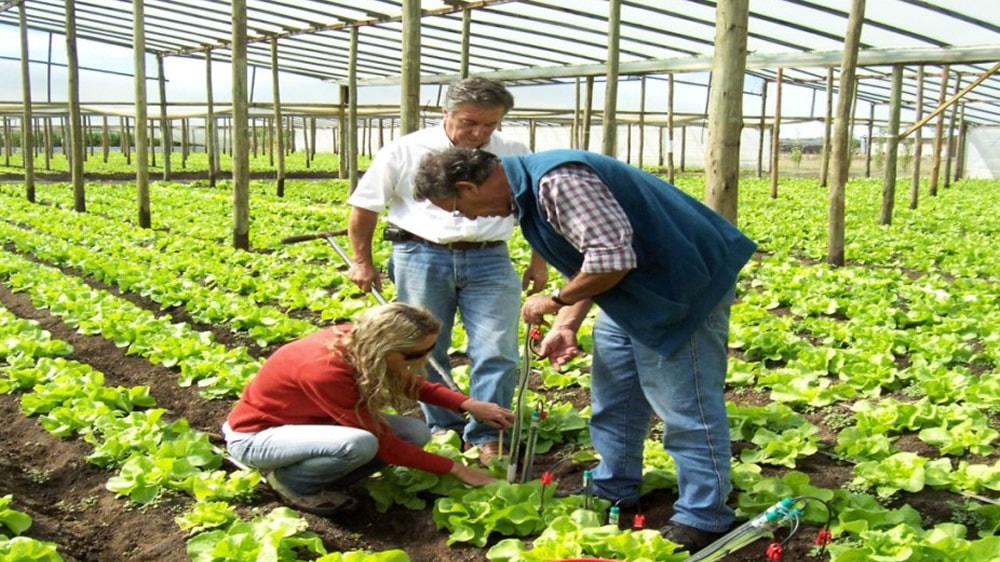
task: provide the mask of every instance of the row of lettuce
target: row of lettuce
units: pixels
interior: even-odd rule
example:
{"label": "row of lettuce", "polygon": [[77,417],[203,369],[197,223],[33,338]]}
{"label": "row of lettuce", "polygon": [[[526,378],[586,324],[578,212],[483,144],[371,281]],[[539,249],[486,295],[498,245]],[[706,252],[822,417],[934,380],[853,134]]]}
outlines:
{"label": "row of lettuce", "polygon": [[[192,535],[188,542],[188,555],[195,561],[224,561],[288,560],[290,553],[309,551],[314,559],[325,561],[388,562],[408,561],[408,557],[401,551],[328,553],[319,537],[306,531],[308,523],[288,508],[278,508],[247,521],[240,518],[233,503],[252,498],[261,475],[254,471],[222,469],[223,453],[213,446],[204,432],[191,429],[186,419],[168,419],[168,411],[158,407],[147,386],[112,387],[105,384],[104,375],[86,364],[64,358],[72,352],[70,344],[54,339],[34,321],[19,318],[0,306],[0,363],[4,377],[0,381],[0,392],[20,394],[23,414],[37,417],[41,425],[56,438],[80,438],[94,448],[86,461],[113,471],[106,488],[136,504],[151,504],[166,493],[185,493],[195,500],[186,512],[176,518],[178,526]],[[0,535],[0,561],[63,561],[56,544],[22,536],[32,525],[29,515],[11,508],[12,497],[0,498],[0,521],[14,536]],[[12,267],[27,266],[5,253],[0,256],[5,277]],[[42,279],[38,286],[47,286],[48,280]]]}
{"label": "row of lettuce", "polygon": [[[819,250],[807,213],[811,186],[801,186],[784,200],[752,209],[761,216],[742,221],[766,252],[746,272],[733,318],[733,346],[742,351],[729,382],[769,392],[775,403],[767,407],[730,405],[734,439],[753,444],[743,449],[736,472],[740,511],[755,514],[784,496],[810,494],[831,502],[839,515],[832,529],[847,540],[830,548],[836,559],[907,552],[905,559],[929,559],[943,551],[971,560],[992,545],[1000,520],[995,506],[967,501],[958,512],[983,538],[969,541],[962,525],[947,522],[924,530],[914,510],[887,510],[879,502],[929,486],[973,494],[1000,490],[1000,467],[961,458],[969,456],[990,458],[997,435],[990,424],[997,412],[998,317],[997,296],[990,289],[998,274],[996,256],[976,244],[992,232],[988,223],[965,222],[962,240],[935,245],[930,232],[943,224],[939,214],[969,215],[932,200],[938,208],[905,216],[895,234],[858,222],[850,249],[881,266],[832,269],[799,261],[788,249],[808,258]],[[357,296],[336,303],[329,294],[344,285],[343,275],[307,246],[282,247],[279,242],[293,216],[302,232],[327,228],[340,212],[321,202],[342,197],[343,185],[302,186],[300,196],[286,201],[267,196],[267,183],[254,186],[263,217],[254,223],[258,245],[272,252],[234,253],[217,242],[226,238],[205,225],[225,231],[226,190],[192,190],[186,186],[162,184],[154,191],[165,229],[145,232],[127,225],[127,186],[94,186],[88,189],[91,213],[81,215],[62,210],[71,199],[58,185],[45,189],[47,207],[20,203],[15,189],[0,188],[15,220],[0,224],[0,239],[20,253],[62,267],[73,267],[124,292],[135,291],[167,307],[182,304],[195,316],[199,307],[224,302],[202,321],[246,333],[260,345],[283,341],[314,328],[286,316],[298,308],[283,299],[291,287],[311,293],[324,320],[352,316]],[[77,310],[64,316],[83,333],[101,334],[156,363],[179,368],[181,384],[199,383],[207,397],[233,396],[258,363],[241,349],[222,351],[205,334],[133,306],[75,280],[75,286],[60,285],[61,272],[50,267],[52,289],[37,289],[46,268],[10,254],[4,282],[31,293],[38,306],[54,311]],[[592,544],[580,535],[595,526],[568,525],[562,517],[579,522],[588,518],[549,510],[565,508],[561,501],[546,501],[544,486],[533,495],[488,508],[487,513],[449,512],[467,501],[436,502],[435,518],[453,533],[448,541],[483,544],[491,532],[516,536],[552,535],[558,527],[577,539],[553,540],[557,545]],[[824,413],[826,424],[840,429],[833,452],[856,463],[853,488],[867,493],[812,489],[805,475],[791,470],[781,479],[761,477],[762,464],[791,468],[823,447],[816,427],[795,410]],[[441,495],[469,494],[451,482],[423,481],[404,471],[391,473],[371,492],[385,509],[394,502],[422,509],[417,492],[430,490]],[[646,467],[646,488],[673,486],[672,464],[651,442]],[[497,560],[551,560],[516,539],[490,550]],[[549,443],[580,440],[584,423],[566,411],[559,427],[548,427]],[[930,459],[895,447],[899,436],[911,433],[940,449],[941,457]],[[248,306],[272,313],[268,320],[255,323],[240,315]],[[858,199],[871,199],[874,189],[851,185]],[[962,184],[962,195],[983,194],[984,186]],[[664,559],[673,550],[656,546],[652,559]],[[143,327],[138,334],[114,332],[123,325]],[[808,522],[822,524],[823,513],[806,513]],[[558,546],[573,554],[613,555]],[[636,561],[645,555],[632,551],[616,553]],[[920,252],[907,251],[915,239],[924,241]],[[441,449],[460,456],[453,443],[442,443]],[[283,283],[281,292],[266,292],[266,288]],[[525,512],[539,515],[525,524]],[[517,517],[504,507],[519,506]]]}

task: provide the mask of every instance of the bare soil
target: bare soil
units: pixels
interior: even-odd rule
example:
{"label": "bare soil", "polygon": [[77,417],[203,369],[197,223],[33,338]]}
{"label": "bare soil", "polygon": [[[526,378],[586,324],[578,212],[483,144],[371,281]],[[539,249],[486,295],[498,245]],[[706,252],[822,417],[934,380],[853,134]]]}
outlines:
{"label": "bare soil", "polygon": [[[104,487],[112,473],[85,462],[91,447],[80,440],[59,440],[42,429],[35,419],[23,416],[16,395],[0,395],[0,416],[6,423],[0,434],[0,495],[14,494],[14,508],[28,513],[35,522],[29,532],[32,537],[57,543],[68,562],[186,561],[186,536],[173,521],[193,500],[182,496],[169,497],[155,505],[136,509]],[[17,316],[36,320],[56,338],[69,342],[75,350],[70,359],[87,363],[104,373],[108,385],[148,385],[159,406],[168,410],[173,418],[186,418],[193,428],[215,434],[233,402],[226,400],[209,401],[199,396],[196,389],[179,387],[175,372],[127,355],[105,338],[79,335],[55,316],[34,307],[26,294],[13,292],[0,283],[0,303]],[[436,530],[429,508],[417,512],[395,506],[386,513],[378,513],[371,498],[361,497],[361,508],[353,513],[326,518],[305,514],[310,530],[320,535],[329,551],[404,549],[414,562],[466,562],[486,560],[484,548],[446,545],[447,533]],[[838,489],[851,479],[851,466],[819,454],[801,461],[796,469],[808,473],[815,486]],[[656,491],[644,497],[640,508],[622,513],[622,526],[631,525],[634,513],[642,511],[648,528],[656,528],[667,522],[675,496],[669,491]],[[950,520],[949,494],[931,491],[907,496],[905,500],[923,513],[928,521]],[[559,462],[558,451],[537,457],[536,472],[553,469],[560,488],[577,487],[583,467]],[[786,547],[784,561],[810,560],[815,529],[804,529]],[[722,559],[729,562],[765,561],[763,541]],[[266,512],[280,505],[263,484],[255,502],[246,508],[246,518],[255,507]],[[213,330],[216,340],[231,345],[246,345],[227,329],[194,324],[200,330]],[[765,403],[767,397],[744,389],[729,396],[739,403]],[[563,390],[559,399],[585,405],[589,399],[584,389],[567,396]],[[156,311],[158,306],[134,295],[123,295],[134,302]],[[170,314],[178,321],[190,321],[181,309],[171,309]],[[108,290],[115,290],[90,279],[92,285]],[[826,438],[832,440],[834,433],[826,430]]]}

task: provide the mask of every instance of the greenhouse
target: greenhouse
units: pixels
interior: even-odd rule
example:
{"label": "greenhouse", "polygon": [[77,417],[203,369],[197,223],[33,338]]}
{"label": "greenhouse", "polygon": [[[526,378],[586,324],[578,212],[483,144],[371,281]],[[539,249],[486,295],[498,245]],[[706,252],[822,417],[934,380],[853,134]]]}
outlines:
{"label": "greenhouse", "polygon": [[[344,560],[401,561],[937,560],[1000,560],[1000,256],[996,248],[1000,157],[1000,4],[941,0],[578,0],[572,3],[537,0],[146,0],[0,0],[0,6],[0,346],[0,406],[8,425],[0,434],[0,560],[131,561]],[[515,420],[483,442],[460,430],[440,431],[425,403],[367,402],[391,407],[386,415],[418,420],[431,437],[401,465],[382,443],[371,474],[333,491],[353,509],[319,512],[275,482],[281,467],[262,467],[236,451],[231,418],[277,351],[318,334],[353,329],[388,300],[423,304],[400,272],[405,249],[423,246],[467,256],[496,249],[521,282],[516,327],[487,331],[460,301],[433,344],[384,352],[475,402],[486,344],[516,337],[515,394],[497,401]],[[601,178],[614,204],[578,235],[534,230],[509,166],[568,154],[617,179],[641,177],[703,207],[757,247],[738,273],[728,319],[724,397],[731,455],[720,509],[736,520],[693,549],[665,530],[684,516],[689,475],[645,381],[630,416],[649,409],[652,421],[635,459],[607,459],[603,363],[606,313],[645,352],[658,350],[607,297],[651,267],[643,241],[668,231],[654,210],[635,211],[627,188]],[[360,204],[391,169],[412,191],[408,139],[442,130],[455,146],[469,106],[501,110],[486,133],[533,154],[499,153],[504,181],[511,181],[509,238],[429,239],[435,227],[399,235],[392,196],[378,212]],[[614,283],[596,289],[550,254],[538,281],[535,261],[558,249],[546,236],[564,236],[582,255],[621,219],[638,258]],[[425,205],[448,212],[456,230],[476,231],[495,214],[471,206],[500,184],[459,178],[453,199],[431,196]],[[576,330],[577,354],[558,367],[542,356],[568,307],[594,300]],[[472,77],[510,92],[514,107],[453,101],[454,85]],[[682,240],[654,241],[657,260],[682,259],[686,241],[710,245],[697,231],[676,228]],[[635,462],[633,492],[608,497],[613,466]],[[669,285],[699,277],[699,265],[683,260]],[[414,469],[415,457],[431,458],[452,472]],[[376,278],[362,280],[364,251]],[[652,305],[636,318],[667,314]]]}

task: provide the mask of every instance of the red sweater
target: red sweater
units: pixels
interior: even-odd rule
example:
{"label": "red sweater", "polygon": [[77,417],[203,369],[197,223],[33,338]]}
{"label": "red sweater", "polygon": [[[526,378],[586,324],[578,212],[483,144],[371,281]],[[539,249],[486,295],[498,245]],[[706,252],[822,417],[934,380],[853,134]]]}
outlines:
{"label": "red sweater", "polygon": [[[260,370],[244,389],[242,396],[226,419],[233,430],[250,433],[280,425],[316,425],[333,424],[371,430],[375,425],[366,406],[356,408],[359,398],[353,367],[328,347],[345,328],[325,329],[280,347],[265,362]],[[378,434],[379,446],[377,457],[386,464],[405,466],[437,474],[446,474],[453,465],[452,459],[431,453],[394,435],[386,425],[386,430]],[[421,378],[415,398],[423,402],[457,411],[468,397],[439,384],[431,383]]]}

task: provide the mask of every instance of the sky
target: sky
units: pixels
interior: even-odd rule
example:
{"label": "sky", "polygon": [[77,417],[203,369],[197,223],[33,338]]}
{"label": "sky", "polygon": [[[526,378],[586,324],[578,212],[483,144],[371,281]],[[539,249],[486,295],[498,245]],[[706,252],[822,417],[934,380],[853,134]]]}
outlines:
{"label": "sky", "polygon": [[[130,49],[79,39],[80,102],[120,102],[131,105],[134,88],[132,76],[133,54]],[[66,101],[67,74],[64,66],[54,66],[49,80],[44,62],[49,49],[50,34],[31,31],[29,35],[30,69],[33,101]],[[814,138],[823,134],[822,115],[825,110],[825,95],[821,92],[814,95],[812,90],[787,85],[783,91],[782,112],[784,116],[817,116],[817,121],[801,125],[782,124],[782,136],[788,138]],[[203,58],[165,58],[166,96],[170,102],[201,102],[205,100],[205,63]],[[0,103],[21,103],[20,41],[18,30],[14,26],[0,25],[0,94]],[[281,74],[281,98],[284,103],[334,103],[338,101],[338,85],[294,74]],[[548,85],[541,86],[511,87],[518,107],[538,109],[564,109],[575,100],[574,85]],[[675,83],[674,108],[678,113],[704,113],[706,91],[704,87],[685,83],[705,84],[708,73],[677,75]],[[359,104],[397,104],[400,98],[399,88],[392,86],[362,87],[358,97]],[[227,103],[231,97],[231,72],[228,63],[213,63],[213,93],[217,103]],[[253,101],[266,102],[271,101],[271,78],[268,69],[257,69],[248,76]],[[624,80],[619,85],[619,111],[639,110],[639,80]],[[666,111],[666,81],[652,80],[647,83],[646,110]],[[52,62],[65,66],[65,37],[52,35]],[[441,95],[439,85],[422,87],[421,104],[432,107],[437,106]],[[760,104],[759,95],[749,94],[744,97],[744,113],[750,115],[758,115]],[[151,104],[158,101],[158,87],[155,80],[148,80],[147,95]],[[603,108],[603,81],[598,81],[595,90],[594,108]],[[148,76],[156,76],[155,57],[146,55],[146,71]],[[748,76],[745,87],[749,91],[760,91],[760,80]],[[773,95],[769,95],[769,112],[773,112]]]}

